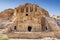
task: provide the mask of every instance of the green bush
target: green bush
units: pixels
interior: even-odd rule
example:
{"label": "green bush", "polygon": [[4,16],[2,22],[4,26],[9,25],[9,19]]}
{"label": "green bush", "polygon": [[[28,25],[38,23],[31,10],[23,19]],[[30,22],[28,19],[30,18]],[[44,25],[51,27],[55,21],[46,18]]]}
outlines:
{"label": "green bush", "polygon": [[8,36],[4,34],[0,34],[0,40],[8,40]]}

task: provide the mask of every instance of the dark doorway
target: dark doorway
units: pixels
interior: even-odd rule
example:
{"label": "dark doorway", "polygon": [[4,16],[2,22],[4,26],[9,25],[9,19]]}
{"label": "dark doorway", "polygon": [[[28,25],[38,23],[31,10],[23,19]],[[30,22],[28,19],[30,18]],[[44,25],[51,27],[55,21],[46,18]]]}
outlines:
{"label": "dark doorway", "polygon": [[47,26],[46,29],[47,31]]}
{"label": "dark doorway", "polygon": [[49,31],[47,27],[46,26],[44,31],[47,32]]}
{"label": "dark doorway", "polygon": [[16,26],[14,26],[14,30],[16,30]]}
{"label": "dark doorway", "polygon": [[31,26],[28,26],[28,31],[30,32],[32,28]]}

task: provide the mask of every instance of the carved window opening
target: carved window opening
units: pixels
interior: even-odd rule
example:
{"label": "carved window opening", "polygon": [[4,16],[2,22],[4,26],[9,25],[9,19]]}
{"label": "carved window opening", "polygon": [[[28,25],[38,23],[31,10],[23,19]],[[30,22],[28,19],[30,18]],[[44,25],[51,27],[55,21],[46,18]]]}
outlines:
{"label": "carved window opening", "polygon": [[28,14],[25,15],[28,16]]}
{"label": "carved window opening", "polygon": [[28,26],[28,31],[31,32],[32,27],[30,26]]}
{"label": "carved window opening", "polygon": [[30,6],[30,12],[34,11],[33,10],[32,6],[31,8]]}
{"label": "carved window opening", "polygon": [[28,6],[26,9],[26,12],[28,12]]}

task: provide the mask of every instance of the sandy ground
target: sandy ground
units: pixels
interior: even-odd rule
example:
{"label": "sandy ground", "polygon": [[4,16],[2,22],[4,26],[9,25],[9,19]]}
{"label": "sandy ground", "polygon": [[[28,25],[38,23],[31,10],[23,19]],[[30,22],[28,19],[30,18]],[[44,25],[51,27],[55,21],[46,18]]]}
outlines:
{"label": "sandy ground", "polygon": [[60,39],[54,38],[45,38],[41,39],[8,39],[11,40],[60,40]]}
{"label": "sandy ground", "polygon": [[8,39],[11,40],[60,40],[60,39]]}

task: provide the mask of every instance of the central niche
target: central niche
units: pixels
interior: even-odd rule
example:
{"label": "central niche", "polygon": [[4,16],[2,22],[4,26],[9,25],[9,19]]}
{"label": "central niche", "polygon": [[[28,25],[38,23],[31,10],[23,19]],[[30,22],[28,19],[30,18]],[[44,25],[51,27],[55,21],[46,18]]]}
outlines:
{"label": "central niche", "polygon": [[31,32],[32,28],[31,26],[28,26],[28,31]]}
{"label": "central niche", "polygon": [[25,15],[28,16],[28,14]]}

